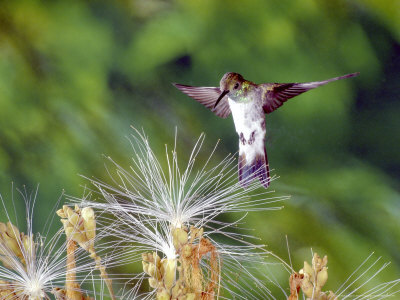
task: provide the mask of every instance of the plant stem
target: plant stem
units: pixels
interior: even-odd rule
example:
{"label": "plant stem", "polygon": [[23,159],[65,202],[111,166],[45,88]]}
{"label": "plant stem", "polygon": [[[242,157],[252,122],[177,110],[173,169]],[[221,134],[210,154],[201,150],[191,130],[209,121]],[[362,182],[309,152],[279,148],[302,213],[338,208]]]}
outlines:
{"label": "plant stem", "polygon": [[83,298],[82,294],[80,291],[80,286],[76,281],[76,269],[75,252],[77,248],[76,244],[72,239],[68,239],[67,246],[67,263],[66,284],[65,286],[67,299],[70,300],[82,300]]}

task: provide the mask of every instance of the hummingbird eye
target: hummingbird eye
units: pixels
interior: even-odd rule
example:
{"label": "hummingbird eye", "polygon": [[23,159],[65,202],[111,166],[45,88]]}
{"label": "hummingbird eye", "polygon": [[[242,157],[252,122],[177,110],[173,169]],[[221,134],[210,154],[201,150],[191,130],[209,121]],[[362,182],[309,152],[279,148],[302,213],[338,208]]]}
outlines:
{"label": "hummingbird eye", "polygon": [[238,89],[239,85],[239,83],[237,83],[234,85],[234,89]]}

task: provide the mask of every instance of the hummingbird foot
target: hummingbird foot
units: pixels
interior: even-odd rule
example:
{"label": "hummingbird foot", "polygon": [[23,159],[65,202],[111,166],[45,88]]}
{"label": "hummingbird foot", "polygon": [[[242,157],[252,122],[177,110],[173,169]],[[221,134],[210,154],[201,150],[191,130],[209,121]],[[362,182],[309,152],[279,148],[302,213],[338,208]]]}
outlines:
{"label": "hummingbird foot", "polygon": [[247,140],[249,141],[247,141],[249,145],[252,145],[254,143],[255,139],[255,131],[252,131],[252,132],[249,139]]}
{"label": "hummingbird foot", "polygon": [[257,132],[253,131],[250,136],[248,140],[246,140],[243,133],[241,132],[239,136],[240,143],[243,145],[246,145],[247,142],[248,145],[252,145],[255,141],[255,133]]}
{"label": "hummingbird foot", "polygon": [[239,136],[239,139],[242,145],[245,145],[246,143],[246,139],[244,137],[243,133],[241,132]]}

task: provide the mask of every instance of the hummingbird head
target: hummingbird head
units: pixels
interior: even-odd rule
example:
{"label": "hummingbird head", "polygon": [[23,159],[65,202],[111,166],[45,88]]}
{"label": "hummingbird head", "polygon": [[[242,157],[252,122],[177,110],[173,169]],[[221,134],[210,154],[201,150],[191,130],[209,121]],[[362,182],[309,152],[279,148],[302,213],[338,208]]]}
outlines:
{"label": "hummingbird head", "polygon": [[241,74],[230,72],[227,73],[225,73],[220,82],[220,87],[221,93],[219,97],[214,106],[214,108],[217,106],[219,102],[227,93],[230,98],[235,98],[235,95],[241,90],[242,84],[245,81]]}

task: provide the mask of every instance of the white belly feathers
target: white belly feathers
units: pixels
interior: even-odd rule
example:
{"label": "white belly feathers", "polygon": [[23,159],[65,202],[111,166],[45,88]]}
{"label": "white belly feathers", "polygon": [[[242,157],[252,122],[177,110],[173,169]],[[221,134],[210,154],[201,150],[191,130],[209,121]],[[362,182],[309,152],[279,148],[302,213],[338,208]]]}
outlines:
{"label": "white belly feathers", "polygon": [[[257,153],[264,153],[264,141],[266,132],[265,127],[265,118],[262,107],[256,101],[244,103],[238,103],[230,99],[229,98],[229,103],[233,118],[236,130],[239,136],[239,154],[245,153],[247,164],[251,164],[254,160]],[[244,144],[242,140],[242,139],[244,139]]]}

